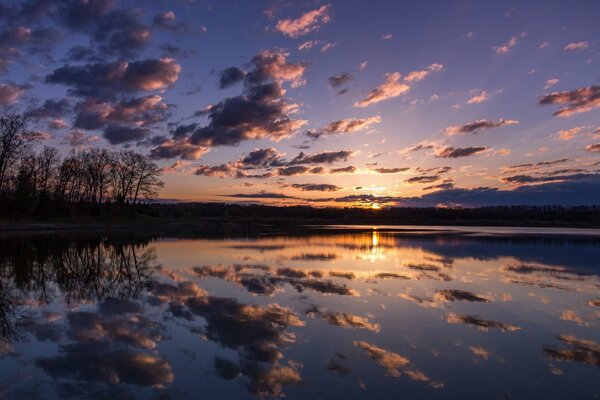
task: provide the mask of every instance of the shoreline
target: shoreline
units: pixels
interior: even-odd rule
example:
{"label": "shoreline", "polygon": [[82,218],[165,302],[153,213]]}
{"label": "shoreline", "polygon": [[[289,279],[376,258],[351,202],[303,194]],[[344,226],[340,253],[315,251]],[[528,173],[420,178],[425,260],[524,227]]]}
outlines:
{"label": "shoreline", "polygon": [[150,229],[154,230],[185,229],[213,229],[217,227],[233,229],[237,227],[258,226],[273,228],[294,229],[310,229],[326,227],[343,227],[355,230],[356,229],[376,227],[380,230],[414,227],[459,228],[522,228],[575,229],[589,230],[600,229],[600,225],[576,223],[572,224],[562,223],[540,223],[540,221],[504,221],[506,222],[480,220],[460,221],[398,221],[362,220],[358,221],[330,220],[262,219],[245,219],[200,218],[186,221],[180,220],[144,221],[137,220],[108,222],[90,221],[55,222],[0,221],[0,232],[4,233],[15,232],[58,232],[90,230],[95,231],[128,230]]}

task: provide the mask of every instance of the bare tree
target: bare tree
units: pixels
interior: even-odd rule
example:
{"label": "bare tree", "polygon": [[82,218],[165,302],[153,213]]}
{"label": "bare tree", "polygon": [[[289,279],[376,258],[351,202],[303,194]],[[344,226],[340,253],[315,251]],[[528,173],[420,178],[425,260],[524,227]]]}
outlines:
{"label": "bare tree", "polygon": [[158,178],[162,171],[162,169],[154,162],[147,157],[136,153],[135,157],[137,160],[135,174],[135,181],[132,196],[132,202],[134,205],[137,203],[138,199],[142,197],[148,199],[153,198],[157,196],[160,188],[164,187],[164,182]]}
{"label": "bare tree", "polygon": [[7,169],[15,163],[31,141],[32,141],[26,130],[28,121],[27,118],[16,114],[10,114],[0,117],[0,191],[3,191],[7,182]]}

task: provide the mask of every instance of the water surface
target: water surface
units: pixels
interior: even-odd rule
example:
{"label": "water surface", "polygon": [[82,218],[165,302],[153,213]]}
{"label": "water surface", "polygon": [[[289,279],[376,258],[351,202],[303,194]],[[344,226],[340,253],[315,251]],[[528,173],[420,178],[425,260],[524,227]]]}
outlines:
{"label": "water surface", "polygon": [[243,399],[284,397],[291,399],[448,399],[597,398],[600,394],[600,238],[591,231],[546,232],[512,229],[455,229],[424,227],[381,229],[330,228],[291,235],[253,228],[253,234],[204,237],[196,234],[104,233],[1,236],[0,241],[0,393],[3,398],[92,399]]}

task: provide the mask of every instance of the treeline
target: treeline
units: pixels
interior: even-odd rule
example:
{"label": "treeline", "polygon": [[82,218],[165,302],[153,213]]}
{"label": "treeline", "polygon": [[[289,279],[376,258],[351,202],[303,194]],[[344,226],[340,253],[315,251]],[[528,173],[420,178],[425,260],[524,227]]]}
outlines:
{"label": "treeline", "polygon": [[280,207],[261,205],[242,205],[218,203],[181,203],[177,204],[139,204],[138,213],[151,215],[160,218],[190,221],[194,219],[209,219],[230,221],[303,224],[384,224],[391,225],[422,224],[459,225],[531,226],[567,226],[600,227],[600,206],[582,206],[574,207],[552,206],[505,206],[470,208],[410,208],[394,207],[377,210],[358,208],[316,208],[305,206]]}
{"label": "treeline", "polygon": [[159,179],[161,168],[146,156],[130,151],[110,152],[104,149],[91,149],[77,152],[73,151],[66,157],[61,157],[57,149],[47,146],[39,151],[34,150],[35,135],[27,131],[27,119],[18,115],[8,115],[0,118],[0,217],[11,219],[45,219],[86,215],[124,215],[131,214],[140,200],[154,198],[164,183]]}

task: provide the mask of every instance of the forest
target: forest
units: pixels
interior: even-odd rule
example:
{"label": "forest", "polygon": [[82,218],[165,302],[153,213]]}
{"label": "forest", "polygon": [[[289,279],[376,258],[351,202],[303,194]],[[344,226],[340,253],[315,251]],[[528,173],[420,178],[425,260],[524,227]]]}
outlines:
{"label": "forest", "polygon": [[35,152],[36,134],[29,131],[27,118],[16,114],[10,114],[0,118],[0,217],[6,219],[44,220],[84,215],[97,216],[131,215],[140,201],[156,197],[164,183],[159,179],[161,168],[148,157],[129,150],[114,152],[96,148],[73,151],[62,158],[58,149],[46,146]]}

